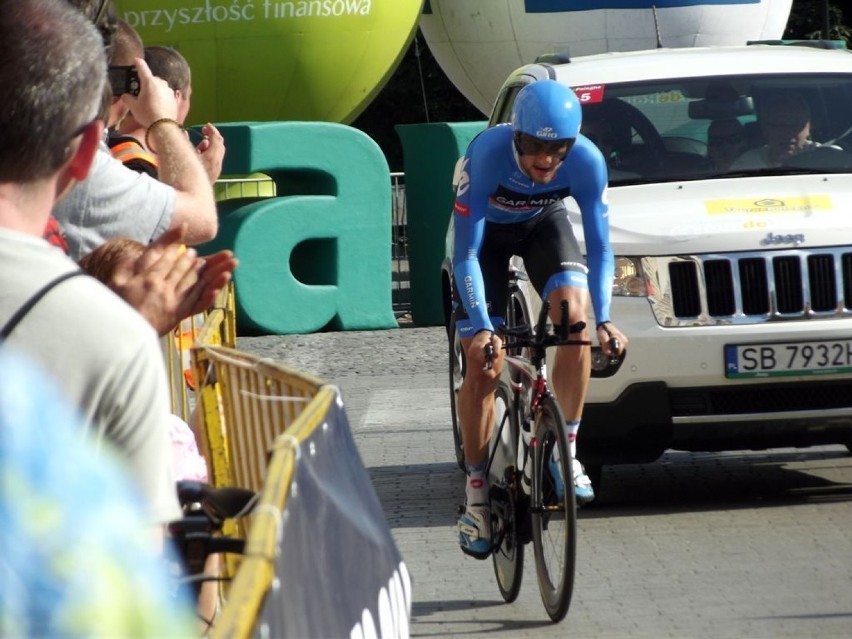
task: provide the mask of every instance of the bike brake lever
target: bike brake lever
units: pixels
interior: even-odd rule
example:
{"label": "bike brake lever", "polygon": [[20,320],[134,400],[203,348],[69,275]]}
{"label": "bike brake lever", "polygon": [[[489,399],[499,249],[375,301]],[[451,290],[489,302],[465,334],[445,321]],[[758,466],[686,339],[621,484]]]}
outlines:
{"label": "bike brake lever", "polygon": [[622,355],[619,355],[620,347],[620,342],[617,337],[612,337],[610,340],[610,352],[611,350],[610,359],[612,362],[616,362],[620,360]]}

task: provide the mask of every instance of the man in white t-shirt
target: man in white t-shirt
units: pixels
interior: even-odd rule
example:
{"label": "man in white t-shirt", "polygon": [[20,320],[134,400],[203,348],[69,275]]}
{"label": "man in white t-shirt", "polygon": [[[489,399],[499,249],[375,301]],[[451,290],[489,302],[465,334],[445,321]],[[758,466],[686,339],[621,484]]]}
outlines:
{"label": "man in white t-shirt", "polygon": [[[145,91],[162,90],[174,102],[174,95],[163,80],[157,79],[155,83],[143,81],[139,97],[124,94],[121,98],[133,112],[136,119],[146,130],[146,144],[150,142],[157,150],[159,166],[159,180],[138,173],[124,166],[112,156],[105,142],[99,146],[92,169],[85,180],[81,180],[55,208],[53,213],[59,223],[67,242],[69,255],[76,261],[111,237],[126,237],[147,244],[167,230],[185,225],[187,230],[185,241],[193,245],[213,239],[218,231],[218,217],[209,174],[219,175],[225,151],[224,140],[214,127],[205,130],[206,138],[195,148],[189,142],[175,112],[168,120],[155,124]],[[96,24],[102,31],[102,35],[107,42],[115,28],[115,18],[111,0],[65,0],[91,19],[102,23],[112,20],[109,28]],[[137,59],[136,65],[145,66],[144,60]]]}
{"label": "man in white t-shirt", "polygon": [[[38,292],[61,276],[77,270],[75,262],[40,237],[56,201],[87,176],[102,138],[103,122],[99,117],[106,74],[106,61],[101,38],[91,22],[60,0],[5,0],[0,17],[0,206],[0,331],[7,332],[6,344],[32,359],[52,376],[68,399],[78,408],[88,430],[97,435],[100,445],[115,448],[147,498],[150,520],[158,525],[180,517],[175,488],[168,429],[169,407],[168,386],[158,337],[149,322],[110,290],[89,276],[76,276],[54,284],[13,327],[10,321]],[[162,279],[184,278],[196,256],[191,249],[172,262]],[[164,147],[186,141],[179,127],[167,124],[157,127],[157,140]],[[149,100],[147,121],[173,117],[166,100]],[[154,81],[146,66],[138,69],[143,86]],[[49,438],[44,441],[45,454],[63,455],[63,450],[52,450]]]}

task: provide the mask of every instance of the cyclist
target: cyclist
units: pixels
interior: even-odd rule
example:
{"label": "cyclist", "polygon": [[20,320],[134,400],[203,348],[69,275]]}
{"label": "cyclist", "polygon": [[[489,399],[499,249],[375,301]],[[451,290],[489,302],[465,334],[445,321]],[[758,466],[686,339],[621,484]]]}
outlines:
{"label": "cyclist", "polygon": [[[494,393],[503,363],[500,338],[494,333],[507,302],[507,267],[512,254],[522,257],[531,281],[540,295],[551,303],[551,320],[560,322],[562,299],[569,302],[569,321],[578,339],[589,339],[584,323],[590,295],[595,313],[597,338],[606,354],[614,355],[609,344],[614,337],[620,341],[619,355],[629,340],[610,322],[610,300],[614,263],[608,236],[607,172],[604,157],[591,141],[580,134],[581,108],[573,90],[553,80],[543,80],[528,85],[519,92],[513,106],[511,123],[487,128],[472,141],[460,165],[454,210],[455,235],[453,257],[456,324],[468,362],[458,400],[467,475],[465,510],[458,523],[460,545],[464,552],[481,560],[490,554],[490,515],[485,468],[488,442],[493,423]],[[552,375],[554,392],[565,415],[567,436],[573,454],[590,372],[590,348],[565,345],[557,349]],[[588,269],[572,229],[564,199],[571,196],[580,206],[588,260]],[[594,497],[591,483],[580,463],[575,459],[573,469],[578,504],[589,503]],[[485,370],[483,349],[490,341],[496,355],[492,368]],[[564,490],[558,464],[549,461],[557,492]]]}

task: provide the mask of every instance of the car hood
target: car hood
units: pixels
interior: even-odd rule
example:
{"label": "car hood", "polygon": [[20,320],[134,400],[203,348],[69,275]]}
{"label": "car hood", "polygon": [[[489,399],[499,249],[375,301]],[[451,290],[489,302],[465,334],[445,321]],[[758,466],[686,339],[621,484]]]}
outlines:
{"label": "car hood", "polygon": [[[676,182],[612,187],[608,190],[611,241],[615,255],[665,255],[760,250],[770,248],[818,247],[852,243],[852,175],[797,175]],[[569,199],[570,217],[582,242],[580,217],[576,203]]]}

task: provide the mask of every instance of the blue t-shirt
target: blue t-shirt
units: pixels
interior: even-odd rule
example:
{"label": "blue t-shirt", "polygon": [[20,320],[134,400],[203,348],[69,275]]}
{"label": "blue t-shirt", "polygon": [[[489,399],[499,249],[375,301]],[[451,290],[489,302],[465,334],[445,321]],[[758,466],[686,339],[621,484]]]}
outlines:
{"label": "blue t-shirt", "polygon": [[589,273],[588,284],[597,323],[610,320],[610,304],[614,262],[608,234],[607,172],[605,160],[593,142],[580,135],[550,183],[536,184],[520,169],[514,148],[512,126],[505,124],[486,129],[471,142],[462,161],[454,209],[455,234],[453,260],[454,277],[460,290],[467,288],[464,283],[469,281],[473,294],[461,296],[475,332],[493,328],[487,312],[484,285],[479,259],[486,222],[505,224],[527,221],[541,214],[544,208],[569,196],[574,198],[581,210]]}
{"label": "blue t-shirt", "polygon": [[197,637],[193,604],[184,588],[177,589],[165,560],[174,558],[169,545],[161,556],[154,550],[153,532],[144,515],[140,495],[103,445],[99,453],[86,436],[78,417],[43,373],[16,355],[10,355],[9,346],[0,344],[0,637]]}

